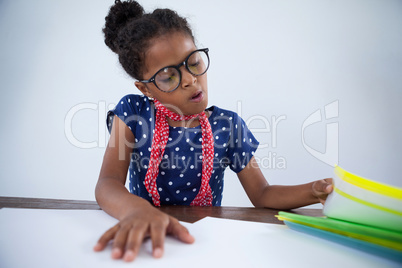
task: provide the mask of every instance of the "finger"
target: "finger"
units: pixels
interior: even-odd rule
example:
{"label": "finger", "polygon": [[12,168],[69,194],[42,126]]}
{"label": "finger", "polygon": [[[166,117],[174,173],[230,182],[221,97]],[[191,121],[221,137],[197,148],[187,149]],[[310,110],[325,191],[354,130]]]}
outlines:
{"label": "finger", "polygon": [[330,194],[333,190],[333,186],[334,185],[330,184],[326,186],[325,189],[325,193]]}
{"label": "finger", "polygon": [[328,185],[325,188],[325,192],[329,194],[330,193],[333,191],[333,179],[331,178],[328,178],[324,179]]}
{"label": "finger", "polygon": [[141,227],[139,227],[133,226],[130,230],[127,237],[126,248],[126,250],[123,257],[123,260],[127,262],[133,261],[136,257],[137,256],[143,241],[147,231],[148,227],[149,226],[145,225]]}
{"label": "finger", "polygon": [[333,179],[331,178],[327,178],[323,180],[327,182],[327,183],[332,185],[333,183]]}
{"label": "finger", "polygon": [[317,187],[317,195],[319,199],[320,203],[324,205],[328,195],[333,191],[333,179],[331,178],[327,178],[317,182],[317,184],[320,184]]}
{"label": "finger", "polygon": [[128,228],[124,227],[121,227],[117,232],[115,235],[113,243],[112,256],[113,259],[118,259],[122,257],[123,255],[124,249],[126,244],[127,238],[129,232]]}
{"label": "finger", "polygon": [[192,243],[196,240],[195,239],[189,232],[187,228],[180,224],[178,220],[172,217],[170,217],[170,223],[168,227],[168,233],[173,235],[177,237],[180,241],[191,244]]}
{"label": "finger", "polygon": [[152,243],[153,249],[153,257],[158,258],[162,257],[164,249],[164,244],[167,228],[167,222],[166,224],[160,223],[156,224],[152,224],[150,230]]}
{"label": "finger", "polygon": [[114,237],[120,226],[116,225],[115,226],[106,231],[100,238],[94,248],[95,251],[100,251],[104,249],[110,240],[112,240]]}
{"label": "finger", "polygon": [[[325,179],[324,179],[316,182],[315,187],[316,192],[320,195],[329,193],[327,191],[332,189],[332,185],[332,184]],[[330,187],[331,187],[331,188],[327,188]]]}

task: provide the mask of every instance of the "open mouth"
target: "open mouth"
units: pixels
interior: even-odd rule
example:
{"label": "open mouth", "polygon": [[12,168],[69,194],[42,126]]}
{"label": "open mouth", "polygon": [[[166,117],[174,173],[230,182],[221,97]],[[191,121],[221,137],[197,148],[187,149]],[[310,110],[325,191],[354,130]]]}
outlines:
{"label": "open mouth", "polygon": [[203,95],[202,91],[200,91],[198,92],[191,97],[191,100],[194,101],[201,101],[203,97]]}

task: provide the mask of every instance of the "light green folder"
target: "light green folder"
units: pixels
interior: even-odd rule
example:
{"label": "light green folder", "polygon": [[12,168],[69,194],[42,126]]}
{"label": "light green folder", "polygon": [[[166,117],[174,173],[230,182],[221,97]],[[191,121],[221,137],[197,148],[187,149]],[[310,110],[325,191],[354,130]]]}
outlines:
{"label": "light green folder", "polygon": [[402,252],[402,232],[399,232],[355,223],[324,217],[314,217],[290,213],[281,211],[277,217],[281,220],[295,223],[315,228],[326,231],[345,236],[371,243],[392,249]]}

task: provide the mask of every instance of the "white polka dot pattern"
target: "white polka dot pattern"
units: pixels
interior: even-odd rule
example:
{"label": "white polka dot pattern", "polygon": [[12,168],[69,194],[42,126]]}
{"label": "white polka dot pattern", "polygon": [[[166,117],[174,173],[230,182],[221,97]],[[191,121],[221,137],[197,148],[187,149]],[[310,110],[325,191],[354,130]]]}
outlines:
{"label": "white polka dot pattern", "polygon": [[[157,100],[155,100],[155,106],[157,109],[155,124],[155,132],[153,136],[151,152],[151,157],[149,163],[149,167],[145,177],[145,187],[152,197],[152,200],[155,206],[160,206],[160,197],[157,188],[156,181],[159,171],[159,166],[166,147],[169,135],[169,127],[167,117],[175,121],[189,120],[198,117],[202,131],[202,170],[201,187],[198,193],[190,205],[195,206],[212,206],[212,201],[213,199],[209,182],[213,168],[214,142],[212,130],[205,112],[198,114],[187,116],[180,115],[169,110]],[[179,151],[178,147],[174,150]],[[180,193],[180,191],[175,193]]]}
{"label": "white polka dot pattern", "polygon": [[[156,183],[159,194],[161,205],[189,205],[200,191],[202,170],[202,132],[201,125],[192,128],[180,127],[169,127],[169,135],[164,154],[159,165],[159,173],[156,178]],[[213,106],[208,108],[210,115],[208,119],[210,123],[214,139],[214,157],[212,175],[209,184],[214,196],[212,203],[215,206],[221,204],[223,196],[225,168],[229,167],[236,173],[242,170],[256,151],[258,142],[248,129],[244,121],[236,113]],[[129,191],[153,203],[152,197],[145,186],[145,179],[150,160],[153,134],[155,130],[157,110],[153,101],[143,96],[131,94],[124,97],[119,101],[115,108],[109,111],[107,115],[107,126],[110,133],[112,127],[114,116],[118,116],[129,128],[134,135],[135,141],[129,168]],[[179,195],[175,192],[180,189]]]}

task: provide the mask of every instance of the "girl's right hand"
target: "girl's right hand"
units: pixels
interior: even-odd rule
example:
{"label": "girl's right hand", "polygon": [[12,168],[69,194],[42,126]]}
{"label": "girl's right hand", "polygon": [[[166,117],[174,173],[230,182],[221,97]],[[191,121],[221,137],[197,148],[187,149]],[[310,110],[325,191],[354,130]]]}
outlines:
{"label": "girl's right hand", "polygon": [[132,261],[137,256],[143,241],[147,237],[151,237],[152,242],[153,254],[154,258],[160,258],[163,254],[163,248],[165,236],[168,234],[176,237],[183,242],[190,244],[194,242],[194,238],[183,225],[181,225],[177,219],[166,214],[153,207],[148,207],[146,208],[140,208],[131,214],[122,219],[119,223],[105,232],[100,238],[94,248],[95,251],[101,251],[105,248],[109,241],[113,240],[112,253],[112,259],[118,259],[122,258],[126,261]]}

